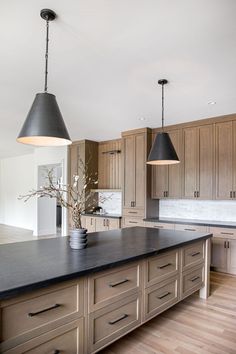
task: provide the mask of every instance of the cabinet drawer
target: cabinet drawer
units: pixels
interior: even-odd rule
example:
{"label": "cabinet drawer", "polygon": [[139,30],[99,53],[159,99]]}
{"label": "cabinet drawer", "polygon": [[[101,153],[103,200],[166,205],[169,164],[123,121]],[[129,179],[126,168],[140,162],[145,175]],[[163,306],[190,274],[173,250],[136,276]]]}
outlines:
{"label": "cabinet drawer", "polygon": [[160,229],[165,229],[174,230],[175,226],[174,224],[162,223],[149,222],[145,222],[145,226],[148,227],[150,227]]}
{"label": "cabinet drawer", "polygon": [[190,295],[201,288],[203,286],[204,282],[204,267],[202,266],[197,268],[196,268],[190,272],[186,272],[183,274],[182,283],[182,298],[183,298]]}
{"label": "cabinet drawer", "polygon": [[214,237],[217,237],[231,239],[236,239],[236,229],[226,228],[210,227],[209,232],[212,233]]}
{"label": "cabinet drawer", "polygon": [[183,258],[182,256],[183,262],[183,270],[184,270],[195,265],[203,262],[204,258],[204,244],[203,242],[200,242],[184,247],[182,251],[183,251]]}
{"label": "cabinet drawer", "polygon": [[135,216],[139,217],[144,218],[144,211],[143,209],[129,208],[123,208],[123,215],[126,216]]}
{"label": "cabinet drawer", "polygon": [[128,217],[124,217],[122,218],[123,222],[123,227],[127,227],[140,226],[144,226],[144,222],[142,218]]}
{"label": "cabinet drawer", "polygon": [[190,231],[203,232],[207,232],[207,226],[197,225],[180,224],[175,224],[175,230]]}
{"label": "cabinet drawer", "polygon": [[140,285],[140,265],[136,264],[129,267],[128,266],[124,267],[111,271],[107,271],[100,273],[93,276],[89,277],[89,311],[91,312],[120,299],[137,291]]}
{"label": "cabinet drawer", "polygon": [[148,286],[152,285],[165,279],[166,278],[173,276],[177,274],[179,269],[179,255],[178,251],[174,250],[176,251],[169,252],[166,254],[155,257],[151,257],[146,261],[145,266],[145,285]]}
{"label": "cabinet drawer", "polygon": [[179,278],[176,277],[161,283],[145,289],[145,311],[144,315],[146,320],[163,311],[169,307],[173,305],[179,301]]}
{"label": "cabinet drawer", "polygon": [[[69,316],[75,316],[83,315],[83,289],[82,282],[64,288],[43,294],[37,295],[37,293],[32,297],[16,303],[11,303],[7,306],[3,306],[2,311],[2,340],[5,341],[23,334],[27,332],[32,332],[37,330],[37,335],[41,334],[39,329]],[[46,327],[45,331],[47,331]]]}
{"label": "cabinet drawer", "polygon": [[73,322],[66,325],[62,326],[43,335],[39,336],[16,347],[6,351],[1,351],[1,353],[8,354],[47,354],[52,353],[79,354],[83,354],[83,318]]}
{"label": "cabinet drawer", "polygon": [[141,323],[140,316],[140,303],[139,299],[137,295],[133,295],[113,304],[95,312],[89,315],[89,342],[90,351],[92,352],[115,340],[121,336],[125,334],[137,326]]}

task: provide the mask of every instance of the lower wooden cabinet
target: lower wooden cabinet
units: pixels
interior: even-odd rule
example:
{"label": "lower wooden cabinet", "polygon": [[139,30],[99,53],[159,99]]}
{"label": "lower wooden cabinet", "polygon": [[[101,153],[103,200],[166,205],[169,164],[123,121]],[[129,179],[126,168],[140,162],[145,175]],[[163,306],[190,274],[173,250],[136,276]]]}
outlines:
{"label": "lower wooden cabinet", "polygon": [[93,232],[98,232],[110,230],[115,230],[120,228],[121,227],[120,223],[121,224],[120,218],[102,217],[91,216],[83,215],[82,218],[82,226],[88,230],[88,233]]}
{"label": "lower wooden cabinet", "polygon": [[145,224],[146,227],[156,228],[159,229],[163,229],[174,230],[175,228],[175,224],[173,223],[168,223],[150,222],[146,221]]}
{"label": "lower wooden cabinet", "polygon": [[183,275],[182,280],[182,285],[181,290],[182,298],[184,298],[188,296],[194,292],[198,290],[203,286],[204,282],[204,266],[201,264],[200,266],[185,272]]}
{"label": "lower wooden cabinet", "polygon": [[122,223],[123,227],[129,227],[140,226],[144,226],[145,224],[143,220],[143,218],[133,217],[128,217],[124,216],[123,218],[122,216]]}
{"label": "lower wooden cabinet", "polygon": [[204,232],[204,233],[207,232],[208,227],[203,225],[181,224],[175,224],[175,230],[185,231],[189,231]]}

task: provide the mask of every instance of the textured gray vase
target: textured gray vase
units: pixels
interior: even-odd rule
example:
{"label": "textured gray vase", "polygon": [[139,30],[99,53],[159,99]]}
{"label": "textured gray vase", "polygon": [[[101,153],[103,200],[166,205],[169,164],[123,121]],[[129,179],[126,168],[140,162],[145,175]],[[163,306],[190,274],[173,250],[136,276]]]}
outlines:
{"label": "textured gray vase", "polygon": [[81,228],[83,229],[72,229],[70,232],[70,247],[73,249],[83,249],[87,247],[87,229]]}

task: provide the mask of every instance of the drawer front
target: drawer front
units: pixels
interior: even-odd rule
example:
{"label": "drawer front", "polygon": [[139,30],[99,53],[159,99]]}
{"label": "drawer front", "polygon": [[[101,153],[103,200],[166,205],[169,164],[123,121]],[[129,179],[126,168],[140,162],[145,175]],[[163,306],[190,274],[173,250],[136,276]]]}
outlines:
{"label": "drawer front", "polygon": [[1,352],[7,354],[52,354],[56,353],[60,354],[64,353],[69,354],[83,354],[83,319],[80,319],[71,323],[60,327],[43,335],[37,337],[23,344],[9,350]]}
{"label": "drawer front", "polygon": [[226,228],[210,227],[210,233],[212,233],[214,237],[217,237],[231,239],[236,239],[236,229]]}
{"label": "drawer front", "polygon": [[140,226],[144,226],[144,222],[142,218],[128,217],[126,217],[126,216],[122,218],[123,222],[123,227],[127,227]]}
{"label": "drawer front", "polygon": [[198,225],[176,224],[175,225],[175,230],[190,231],[203,232],[207,232],[207,226]]}
{"label": "drawer front", "polygon": [[66,317],[73,315],[83,315],[83,300],[82,289],[77,288],[82,286],[77,284],[58,290],[28,299],[2,308],[2,338],[4,341],[18,336],[27,332],[32,331]]}
{"label": "drawer front", "polygon": [[141,323],[140,316],[140,302],[138,297],[135,295],[106,307],[89,315],[89,342],[90,351],[92,352],[115,340],[137,326]]}
{"label": "drawer front", "polygon": [[148,227],[150,227],[160,229],[165,229],[174,230],[175,226],[174,224],[162,223],[149,222],[145,222],[145,226]]}
{"label": "drawer front", "polygon": [[134,216],[144,218],[144,211],[143,209],[129,208],[123,208],[123,215],[126,216],[132,216],[130,217]]}
{"label": "drawer front", "polygon": [[145,289],[145,313],[144,315],[146,320],[152,317],[165,310],[179,301],[179,278],[172,278],[172,280],[169,280],[148,288],[149,289]]}
{"label": "drawer front", "polygon": [[203,262],[204,258],[204,244],[203,242],[199,242],[183,248],[183,270],[184,270],[195,265],[200,263]]}
{"label": "drawer front", "polygon": [[91,312],[120,299],[124,297],[137,291],[140,285],[140,265],[136,264],[130,267],[126,266],[118,269],[120,270],[107,271],[97,274],[93,276],[89,277],[89,311]]}
{"label": "drawer front", "polygon": [[151,257],[146,261],[145,268],[145,285],[148,286],[152,285],[158,282],[162,281],[167,278],[173,276],[177,274],[179,270],[179,255],[178,251],[174,250],[176,251],[168,252],[167,254],[155,257]]}
{"label": "drawer front", "polygon": [[190,272],[187,272],[183,274],[182,283],[182,298],[183,298],[190,295],[201,288],[204,284],[204,267],[202,266],[197,268],[196,268]]}

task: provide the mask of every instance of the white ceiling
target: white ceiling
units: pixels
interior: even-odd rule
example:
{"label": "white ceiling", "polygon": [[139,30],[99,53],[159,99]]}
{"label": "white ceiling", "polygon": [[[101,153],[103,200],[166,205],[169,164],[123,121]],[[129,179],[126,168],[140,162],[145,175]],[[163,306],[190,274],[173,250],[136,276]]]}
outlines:
{"label": "white ceiling", "polygon": [[[0,158],[31,152],[32,148],[16,143],[15,139],[24,121],[36,93],[42,91],[43,84],[45,32],[45,24],[39,15],[40,10],[45,7],[53,9],[59,16],[51,25],[51,34],[49,64],[49,92],[55,94],[72,140],[85,139],[104,140],[119,137],[121,131],[144,126],[155,127],[160,126],[161,100],[161,90],[157,83],[159,78],[167,78],[170,82],[166,89],[166,125],[236,112],[236,0],[46,0],[0,0],[0,111],[1,123]],[[216,101],[216,105],[209,105],[208,101]]]}

